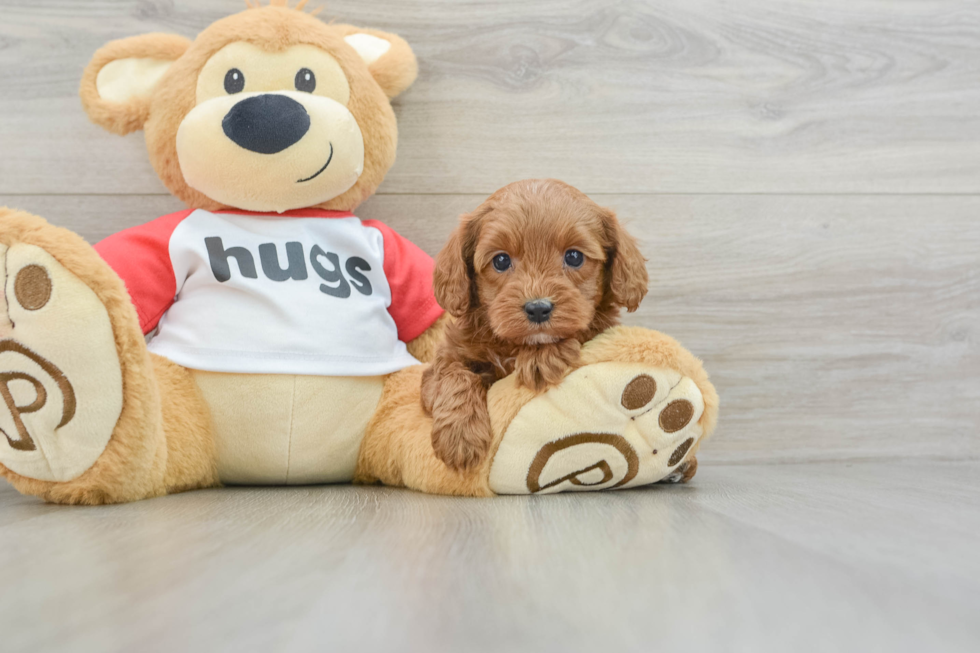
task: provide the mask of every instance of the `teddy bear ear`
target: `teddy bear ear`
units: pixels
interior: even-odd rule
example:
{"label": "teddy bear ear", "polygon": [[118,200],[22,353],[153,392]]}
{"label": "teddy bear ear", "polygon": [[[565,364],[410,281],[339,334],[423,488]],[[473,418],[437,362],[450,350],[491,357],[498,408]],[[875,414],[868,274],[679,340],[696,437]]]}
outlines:
{"label": "teddy bear ear", "polygon": [[343,31],[345,42],[355,50],[368,67],[370,73],[389,98],[393,98],[405,90],[415,81],[418,71],[416,58],[407,42],[397,35],[377,30],[359,28],[347,25],[338,25]]}
{"label": "teddy bear ear", "polygon": [[111,132],[122,135],[141,129],[149,114],[149,100],[157,83],[167,70],[189,47],[190,41],[183,37],[167,34],[146,34],[109,42],[97,51],[83,73],[80,94],[83,106],[91,120]]}

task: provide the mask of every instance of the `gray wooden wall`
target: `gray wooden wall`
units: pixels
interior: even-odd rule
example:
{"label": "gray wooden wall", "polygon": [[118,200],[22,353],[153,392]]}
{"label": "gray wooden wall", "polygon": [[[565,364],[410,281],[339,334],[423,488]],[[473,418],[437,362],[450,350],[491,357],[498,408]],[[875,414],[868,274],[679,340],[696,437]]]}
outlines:
{"label": "gray wooden wall", "polygon": [[[653,284],[642,310],[627,321],[672,333],[704,360],[723,398],[722,425],[702,458],[726,462],[980,457],[980,4],[961,0],[681,1],[520,0],[331,0],[322,16],[394,31],[409,39],[420,59],[420,81],[396,102],[401,131],[399,159],[380,191],[358,213],[385,221],[435,254],[459,215],[502,184],[526,177],[561,177],[617,210],[644,244]],[[93,51],[108,40],[154,30],[192,36],[215,19],[243,8],[240,0],[0,0],[0,203],[28,209],[93,240],[182,207],[166,193],[147,162],[141,134],[118,139],[88,123],[75,94],[82,70]]]}

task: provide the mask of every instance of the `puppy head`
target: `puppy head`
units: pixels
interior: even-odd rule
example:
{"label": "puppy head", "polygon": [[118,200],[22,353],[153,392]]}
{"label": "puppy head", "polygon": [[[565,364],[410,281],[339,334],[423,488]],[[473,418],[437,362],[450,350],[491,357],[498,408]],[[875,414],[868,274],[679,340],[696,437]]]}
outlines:
{"label": "puppy head", "polygon": [[434,282],[436,296],[442,306],[457,318],[473,313],[486,320],[497,338],[520,344],[543,344],[565,340],[589,329],[600,313],[615,313],[620,306],[635,311],[647,290],[646,264],[633,238],[623,230],[612,211],[600,207],[575,188],[556,180],[527,180],[511,184],[497,191],[473,213],[462,216],[460,224],[436,259]]}

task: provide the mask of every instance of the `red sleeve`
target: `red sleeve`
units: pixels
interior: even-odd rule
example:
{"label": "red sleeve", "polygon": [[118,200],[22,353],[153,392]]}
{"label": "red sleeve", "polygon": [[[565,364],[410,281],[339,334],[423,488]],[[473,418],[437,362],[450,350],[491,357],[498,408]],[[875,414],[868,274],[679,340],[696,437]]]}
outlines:
{"label": "red sleeve", "polygon": [[172,305],[177,291],[175,278],[169,251],[170,240],[174,230],[193,210],[187,210],[161,217],[146,224],[124,230],[106,238],[95,245],[95,249],[106,262],[123,280],[138,314],[145,335],[154,329],[162,316]]}
{"label": "red sleeve", "polygon": [[388,226],[375,220],[366,220],[362,223],[381,232],[384,244],[384,271],[391,291],[392,299],[388,310],[396,324],[400,340],[407,343],[419,336],[431,326],[444,312],[437,302],[433,290],[434,260],[416,245],[398,234]]}

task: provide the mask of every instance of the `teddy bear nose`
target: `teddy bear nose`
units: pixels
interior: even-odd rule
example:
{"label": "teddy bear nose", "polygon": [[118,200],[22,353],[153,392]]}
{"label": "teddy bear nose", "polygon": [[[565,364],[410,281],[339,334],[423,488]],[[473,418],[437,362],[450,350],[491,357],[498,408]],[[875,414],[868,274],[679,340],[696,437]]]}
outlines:
{"label": "teddy bear nose", "polygon": [[229,139],[243,148],[256,153],[273,154],[283,151],[303,138],[310,126],[310,117],[302,104],[284,95],[274,94],[264,94],[247,98],[235,104],[222,120],[223,131]]}
{"label": "teddy bear nose", "polygon": [[532,323],[539,324],[549,320],[553,309],[553,303],[546,299],[538,299],[526,302],[524,308],[526,314],[528,318]]}

